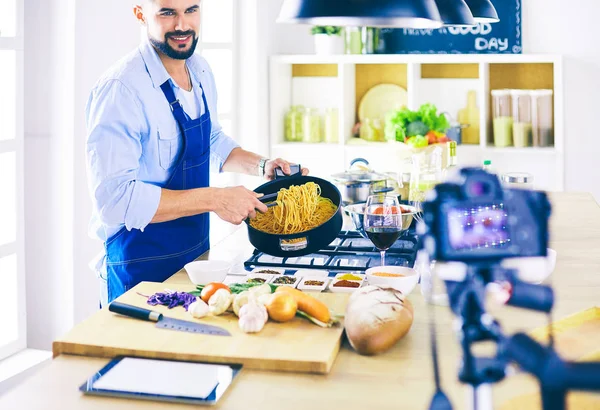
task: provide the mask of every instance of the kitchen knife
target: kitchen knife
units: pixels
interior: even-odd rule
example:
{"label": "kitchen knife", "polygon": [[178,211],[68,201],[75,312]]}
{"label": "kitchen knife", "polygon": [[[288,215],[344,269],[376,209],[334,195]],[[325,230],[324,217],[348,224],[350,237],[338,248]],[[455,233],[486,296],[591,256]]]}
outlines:
{"label": "kitchen knife", "polygon": [[118,302],[112,302],[109,306],[109,311],[137,319],[148,321],[157,322],[156,327],[166,329],[187,332],[218,336],[232,336],[226,329],[215,326],[187,321],[166,317],[161,313]]}

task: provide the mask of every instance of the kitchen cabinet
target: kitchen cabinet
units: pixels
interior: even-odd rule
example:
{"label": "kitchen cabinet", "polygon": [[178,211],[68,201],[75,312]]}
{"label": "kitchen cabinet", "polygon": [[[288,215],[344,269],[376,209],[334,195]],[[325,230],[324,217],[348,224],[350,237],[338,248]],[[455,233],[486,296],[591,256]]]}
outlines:
{"label": "kitchen cabinet", "polygon": [[[393,84],[406,90],[408,108],[415,110],[423,103],[434,103],[441,112],[448,112],[454,120],[479,121],[471,127],[471,134],[458,148],[459,165],[481,165],[484,160],[491,160],[496,172],[527,172],[535,175],[535,188],[553,191],[564,191],[564,146],[562,56],[552,55],[523,54],[517,55],[283,55],[273,56],[270,61],[269,144],[272,156],[281,156],[311,166],[311,171],[324,178],[346,169],[353,158],[364,157],[380,172],[407,172],[410,155],[407,147],[398,143],[368,141],[355,137],[360,102],[369,89],[380,84]],[[492,89],[551,90],[553,131],[553,145],[548,147],[496,147],[494,141]],[[296,105],[317,109],[324,118],[327,109],[337,109],[339,141],[310,143],[285,141],[285,118],[288,111]]]}

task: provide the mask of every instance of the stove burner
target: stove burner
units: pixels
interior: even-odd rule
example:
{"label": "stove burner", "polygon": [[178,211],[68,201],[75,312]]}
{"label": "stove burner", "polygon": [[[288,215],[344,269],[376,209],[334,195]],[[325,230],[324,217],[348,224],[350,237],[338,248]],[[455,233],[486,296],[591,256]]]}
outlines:
{"label": "stove burner", "polygon": [[[252,256],[243,265],[249,270],[259,267],[273,267],[284,268],[292,273],[297,270],[309,268],[327,270],[333,277],[337,272],[345,271],[363,272],[372,267],[380,266],[380,251],[374,247],[371,241],[362,237],[357,231],[342,231],[332,243],[321,251],[309,255],[298,257],[275,257],[255,250]],[[413,267],[416,256],[417,246],[417,237],[412,232],[404,235],[386,252],[386,265],[393,266]]]}

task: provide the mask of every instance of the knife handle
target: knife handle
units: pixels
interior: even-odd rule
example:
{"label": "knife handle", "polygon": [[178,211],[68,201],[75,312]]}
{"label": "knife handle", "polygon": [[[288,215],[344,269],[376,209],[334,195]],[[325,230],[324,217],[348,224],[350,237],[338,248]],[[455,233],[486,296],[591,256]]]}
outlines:
{"label": "knife handle", "polygon": [[163,315],[161,313],[118,302],[112,302],[109,306],[109,311],[130,317],[147,321],[157,322],[161,320]]}

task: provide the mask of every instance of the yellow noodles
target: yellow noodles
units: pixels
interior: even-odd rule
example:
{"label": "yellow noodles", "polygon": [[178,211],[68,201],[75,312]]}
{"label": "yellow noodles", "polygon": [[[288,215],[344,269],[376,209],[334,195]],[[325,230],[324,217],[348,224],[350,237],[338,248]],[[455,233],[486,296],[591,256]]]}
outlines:
{"label": "yellow noodles", "polygon": [[330,199],[321,197],[321,189],[319,185],[313,182],[309,182],[299,186],[292,185],[287,189],[281,189],[278,194],[277,201],[278,205],[270,208],[265,214],[258,213],[256,218],[249,221],[252,227],[261,231],[273,234],[293,234],[307,231],[323,224],[337,211],[337,208]]}

